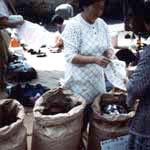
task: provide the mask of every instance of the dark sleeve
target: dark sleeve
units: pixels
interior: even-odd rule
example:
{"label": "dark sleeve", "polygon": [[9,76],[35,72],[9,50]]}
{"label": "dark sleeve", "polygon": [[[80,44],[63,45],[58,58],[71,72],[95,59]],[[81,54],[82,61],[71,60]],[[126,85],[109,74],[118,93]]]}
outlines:
{"label": "dark sleeve", "polygon": [[135,101],[137,98],[141,98],[144,94],[145,90],[146,90],[150,83],[150,46],[148,47],[146,47],[141,54],[141,57],[139,62],[135,71],[131,77],[128,83],[127,88],[128,95],[127,100],[127,105],[131,107],[132,106],[133,106]]}

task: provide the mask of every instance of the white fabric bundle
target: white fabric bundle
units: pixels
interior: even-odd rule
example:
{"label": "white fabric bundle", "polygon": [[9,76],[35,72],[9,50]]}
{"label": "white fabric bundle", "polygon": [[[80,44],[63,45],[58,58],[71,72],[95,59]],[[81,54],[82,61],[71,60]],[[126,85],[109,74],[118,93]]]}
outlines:
{"label": "white fabric bundle", "polygon": [[8,22],[10,23],[14,23],[18,21],[23,21],[24,20],[22,16],[20,15],[10,15],[8,18]]}

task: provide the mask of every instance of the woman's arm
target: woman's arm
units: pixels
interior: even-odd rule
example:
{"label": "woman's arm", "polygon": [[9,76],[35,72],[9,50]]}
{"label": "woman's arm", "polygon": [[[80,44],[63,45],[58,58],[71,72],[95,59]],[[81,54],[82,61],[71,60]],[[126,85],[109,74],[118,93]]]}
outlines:
{"label": "woman's arm", "polygon": [[80,44],[82,40],[81,37],[81,33],[82,33],[80,28],[76,22],[69,22],[65,28],[62,34],[62,36],[64,43],[64,55],[68,63],[79,64],[97,64],[103,66],[101,67],[106,67],[109,62],[110,64],[110,60],[107,57],[103,56],[89,56],[80,54]]}
{"label": "woman's arm", "polygon": [[77,53],[73,59],[72,58],[72,63],[75,64],[97,64],[103,67],[106,67],[109,62],[110,64],[110,61],[107,57],[103,56],[85,56],[78,54]]}

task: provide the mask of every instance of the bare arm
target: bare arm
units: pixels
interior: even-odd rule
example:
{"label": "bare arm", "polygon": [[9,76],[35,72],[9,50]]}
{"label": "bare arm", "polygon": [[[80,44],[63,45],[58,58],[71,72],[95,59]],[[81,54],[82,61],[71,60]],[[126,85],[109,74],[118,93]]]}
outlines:
{"label": "bare arm", "polygon": [[103,67],[106,67],[109,62],[110,64],[110,60],[104,56],[86,56],[78,54],[73,58],[72,63],[75,64],[97,64]]}

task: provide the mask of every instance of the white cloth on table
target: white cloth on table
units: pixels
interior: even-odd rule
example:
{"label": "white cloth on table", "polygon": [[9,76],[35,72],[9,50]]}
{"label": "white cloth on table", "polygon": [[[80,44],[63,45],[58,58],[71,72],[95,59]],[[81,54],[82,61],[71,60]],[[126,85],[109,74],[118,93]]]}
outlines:
{"label": "white cloth on table", "polygon": [[87,103],[91,103],[94,98],[100,93],[104,93],[106,91],[104,75],[104,69],[100,66],[96,64],[85,64],[87,65],[76,64],[76,65],[71,63],[73,58],[77,54],[92,56],[101,56],[107,49],[111,48],[111,42],[110,37],[106,23],[101,19],[99,18],[92,24],[87,23],[82,17],[80,13],[78,15],[72,18],[67,24],[62,34],[62,37],[64,41],[64,52],[65,58],[67,62],[66,64],[65,77],[64,82],[65,80],[65,86],[73,91],[77,94],[81,95],[82,96],[86,99]]}
{"label": "white cloth on table", "polygon": [[17,29],[18,36],[20,40],[24,41],[24,44],[28,45],[31,48],[37,51],[39,50],[42,45],[46,45],[48,47],[55,45],[55,34],[46,30],[43,26],[38,25],[38,24],[27,21],[25,21],[25,23],[19,27]]}

